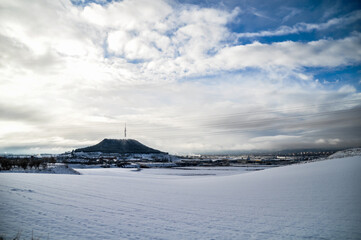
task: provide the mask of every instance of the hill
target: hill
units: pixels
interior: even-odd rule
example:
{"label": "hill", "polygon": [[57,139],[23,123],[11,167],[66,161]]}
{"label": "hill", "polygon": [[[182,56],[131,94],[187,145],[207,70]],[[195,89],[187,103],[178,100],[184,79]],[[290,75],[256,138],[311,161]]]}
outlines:
{"label": "hill", "polygon": [[99,143],[95,145],[83,148],[76,149],[75,152],[92,152],[113,153],[119,153],[123,154],[130,153],[144,154],[155,153],[164,153],[160,151],[149,147],[133,139],[104,139]]}

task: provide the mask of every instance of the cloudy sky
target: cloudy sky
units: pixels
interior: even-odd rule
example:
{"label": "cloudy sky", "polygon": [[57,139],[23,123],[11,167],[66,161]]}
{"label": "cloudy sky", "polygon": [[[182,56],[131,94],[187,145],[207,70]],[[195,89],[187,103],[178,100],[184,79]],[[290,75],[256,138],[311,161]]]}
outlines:
{"label": "cloudy sky", "polygon": [[301,148],[337,148],[361,146],[361,3],[357,1],[320,1],[206,0],[202,1],[152,0],[107,1],[103,0],[1,0],[0,5],[0,153],[58,153],[94,144],[105,138],[123,138],[123,129],[126,122],[128,136],[154,148],[173,153],[196,153],[251,150],[273,150]]}

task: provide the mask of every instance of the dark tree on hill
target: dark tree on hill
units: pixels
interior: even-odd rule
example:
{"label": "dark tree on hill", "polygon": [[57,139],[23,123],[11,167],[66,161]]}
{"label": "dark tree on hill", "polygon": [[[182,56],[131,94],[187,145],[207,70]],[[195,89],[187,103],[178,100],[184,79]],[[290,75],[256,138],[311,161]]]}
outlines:
{"label": "dark tree on hill", "polygon": [[13,165],[13,161],[11,159],[5,158],[0,158],[1,168],[1,170],[9,170],[11,169]]}
{"label": "dark tree on hill", "polygon": [[47,161],[43,160],[42,159],[41,164],[43,169],[46,169],[47,167]]}
{"label": "dark tree on hill", "polygon": [[35,169],[39,169],[39,167],[42,161],[43,160],[39,159],[32,157],[29,163],[29,167],[31,168],[34,167]]}
{"label": "dark tree on hill", "polygon": [[18,162],[18,166],[24,169],[25,170],[26,170],[28,166],[29,160],[25,158],[21,158],[23,159],[19,159]]}
{"label": "dark tree on hill", "polygon": [[48,162],[53,164],[56,163],[56,159],[53,157],[51,157]]}

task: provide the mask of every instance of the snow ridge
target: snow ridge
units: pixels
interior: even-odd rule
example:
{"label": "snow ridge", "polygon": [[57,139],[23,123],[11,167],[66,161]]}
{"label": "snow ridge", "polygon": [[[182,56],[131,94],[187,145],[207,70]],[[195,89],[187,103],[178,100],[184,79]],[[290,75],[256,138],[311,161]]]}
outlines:
{"label": "snow ridge", "polygon": [[333,154],[328,157],[329,159],[338,158],[342,158],[356,156],[361,156],[361,148],[353,148],[351,149],[350,149],[339,151]]}

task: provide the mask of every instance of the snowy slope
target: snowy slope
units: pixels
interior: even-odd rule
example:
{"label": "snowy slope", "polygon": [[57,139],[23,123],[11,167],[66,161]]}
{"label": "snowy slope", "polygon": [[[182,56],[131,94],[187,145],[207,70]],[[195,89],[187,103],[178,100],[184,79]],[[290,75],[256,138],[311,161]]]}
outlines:
{"label": "snowy slope", "polygon": [[36,237],[54,239],[361,239],[361,193],[360,186],[361,156],[342,158],[276,168],[236,175],[192,177],[149,175],[124,170],[124,174],[102,175],[61,175],[39,174],[5,173],[0,174],[0,217],[0,235],[13,236],[20,230],[23,237],[30,236],[32,229]]}
{"label": "snowy slope", "polygon": [[328,158],[339,158],[355,156],[360,156],[361,154],[361,148],[354,148],[350,149],[339,151],[329,156]]}

